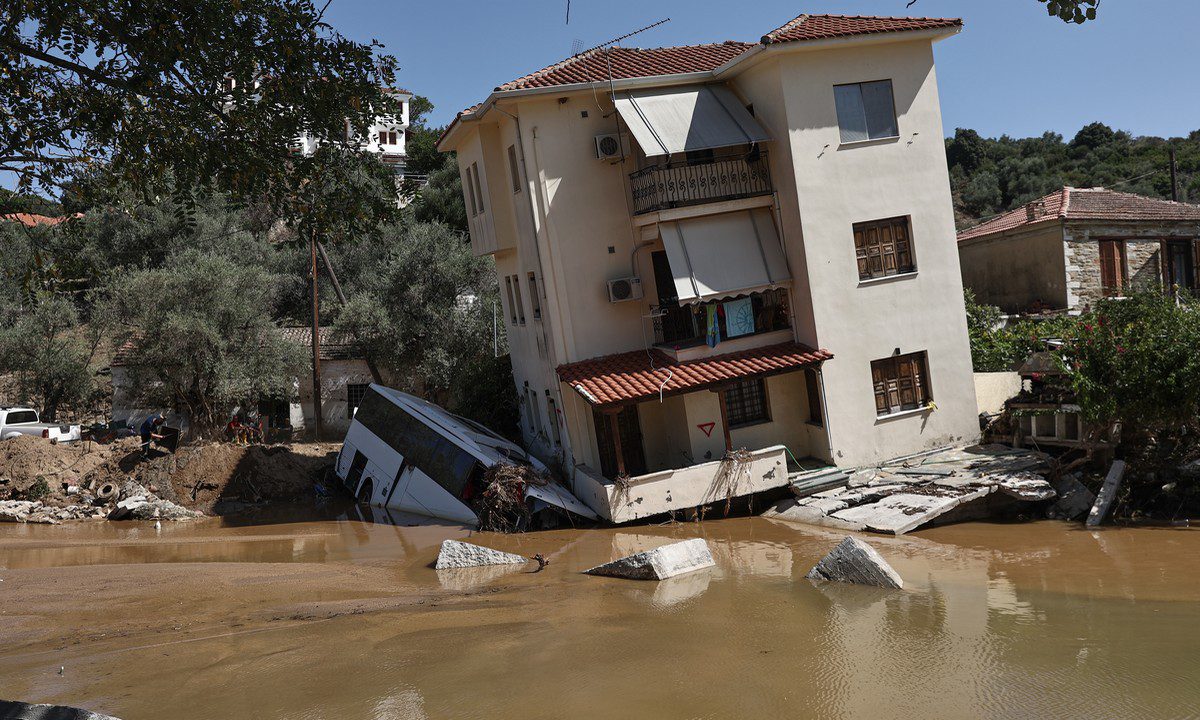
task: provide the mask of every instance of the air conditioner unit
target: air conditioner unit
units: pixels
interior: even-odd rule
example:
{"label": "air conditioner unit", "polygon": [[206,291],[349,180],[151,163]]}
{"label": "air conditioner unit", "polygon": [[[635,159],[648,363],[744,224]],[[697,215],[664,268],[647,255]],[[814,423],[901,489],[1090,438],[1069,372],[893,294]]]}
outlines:
{"label": "air conditioner unit", "polygon": [[641,299],[643,295],[640,277],[630,277],[613,280],[609,280],[607,284],[608,289],[609,301],[614,303],[624,301]]}
{"label": "air conditioner unit", "polygon": [[615,159],[623,157],[622,148],[622,142],[619,134],[614,133],[610,134],[601,134],[594,137],[596,157],[600,159]]}

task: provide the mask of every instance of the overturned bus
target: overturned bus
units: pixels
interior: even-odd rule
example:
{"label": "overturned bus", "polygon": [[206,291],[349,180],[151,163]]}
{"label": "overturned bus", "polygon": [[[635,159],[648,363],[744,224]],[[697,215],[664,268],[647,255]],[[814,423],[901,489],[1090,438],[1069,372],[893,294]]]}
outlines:
{"label": "overturned bus", "polygon": [[[343,485],[362,503],[478,526],[480,519],[473,506],[482,492],[482,479],[487,468],[497,464],[528,465],[545,474],[546,467],[515,444],[476,423],[454,415],[431,402],[372,383],[354,415],[338,457],[336,473]],[[599,517],[564,488],[551,482],[543,485],[526,484],[524,491],[526,501],[534,513],[553,507],[591,519]]]}

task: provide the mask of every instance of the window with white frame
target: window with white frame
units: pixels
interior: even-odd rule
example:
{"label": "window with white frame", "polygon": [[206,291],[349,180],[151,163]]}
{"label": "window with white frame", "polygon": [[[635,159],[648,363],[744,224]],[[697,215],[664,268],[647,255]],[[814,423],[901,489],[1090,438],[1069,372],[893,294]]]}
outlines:
{"label": "window with white frame", "polygon": [[857,83],[834,86],[835,99],[841,142],[847,143],[895,137],[899,136],[891,80]]}

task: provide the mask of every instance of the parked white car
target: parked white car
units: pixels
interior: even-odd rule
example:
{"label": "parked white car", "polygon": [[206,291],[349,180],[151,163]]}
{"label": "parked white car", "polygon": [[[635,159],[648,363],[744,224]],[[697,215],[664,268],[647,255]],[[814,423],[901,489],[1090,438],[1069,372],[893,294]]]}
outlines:
{"label": "parked white car", "polygon": [[49,440],[53,442],[67,442],[76,441],[81,438],[81,426],[77,425],[42,423],[36,410],[30,408],[16,407],[0,407],[0,439],[9,439],[24,435],[29,435]]}

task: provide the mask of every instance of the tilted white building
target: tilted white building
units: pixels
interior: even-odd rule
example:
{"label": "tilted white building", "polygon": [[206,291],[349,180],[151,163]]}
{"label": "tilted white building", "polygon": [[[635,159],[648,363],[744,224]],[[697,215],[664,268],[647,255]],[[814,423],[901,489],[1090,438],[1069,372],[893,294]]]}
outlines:
{"label": "tilted white building", "polygon": [[533,452],[565,470],[574,493],[606,518],[621,521],[709,503],[782,485],[801,467],[863,465],[977,438],[979,433],[933,53],[934,43],[961,32],[960,20],[802,15],[755,41],[647,49],[617,47],[589,50],[496,88],[483,102],[459,114],[438,145],[458,153],[474,251],[496,259],[526,442]]}

